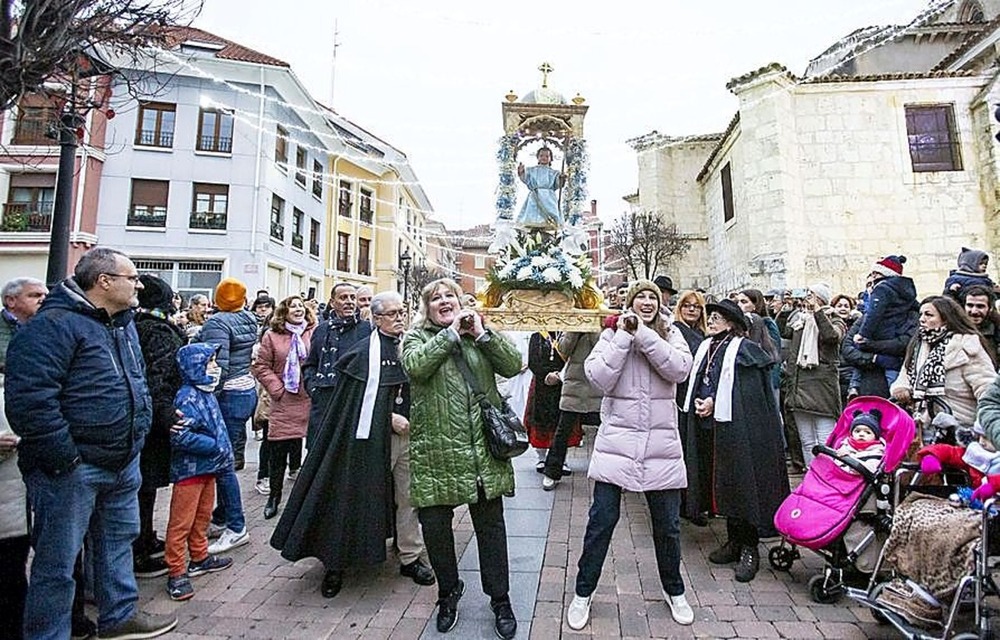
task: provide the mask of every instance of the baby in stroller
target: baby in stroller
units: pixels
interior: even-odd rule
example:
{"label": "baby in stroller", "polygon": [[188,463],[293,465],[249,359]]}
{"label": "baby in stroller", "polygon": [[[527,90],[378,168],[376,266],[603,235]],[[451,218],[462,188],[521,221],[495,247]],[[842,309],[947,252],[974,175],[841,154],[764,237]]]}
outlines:
{"label": "baby in stroller", "polygon": [[782,543],[770,550],[768,559],[775,570],[789,570],[798,554],[797,545],[816,551],[826,562],[823,573],[812,578],[809,584],[810,594],[815,601],[827,604],[839,598],[848,582],[866,581],[876,562],[890,523],[890,497],[892,493],[892,473],[903,459],[915,433],[914,421],[903,409],[885,399],[876,397],[860,397],[851,401],[840,417],[826,444],[815,447],[816,455],[801,483],[781,505],[775,515],[774,524],[783,537]]}
{"label": "baby in stroller", "polygon": [[[855,410],[852,418],[850,435],[843,440],[836,452],[839,458],[848,458],[856,460],[873,473],[877,472],[885,453],[885,443],[881,438],[881,422],[882,414],[876,407],[867,412],[860,410]],[[837,464],[847,472],[861,475],[852,466],[842,460],[837,460]]]}

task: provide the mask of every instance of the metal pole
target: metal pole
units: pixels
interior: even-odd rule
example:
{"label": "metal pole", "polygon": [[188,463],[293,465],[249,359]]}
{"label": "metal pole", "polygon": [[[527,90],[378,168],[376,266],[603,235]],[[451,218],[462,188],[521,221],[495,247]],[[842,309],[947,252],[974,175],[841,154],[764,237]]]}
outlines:
{"label": "metal pole", "polygon": [[405,307],[408,312],[411,306],[409,295],[409,282],[410,266],[408,261],[404,266],[404,291]]}
{"label": "metal pole", "polygon": [[59,127],[60,159],[59,163],[51,226],[49,258],[47,266],[46,281],[50,290],[67,276],[73,197],[72,199],[76,151],[78,144],[77,130],[83,123],[83,117],[72,110],[61,115]]}

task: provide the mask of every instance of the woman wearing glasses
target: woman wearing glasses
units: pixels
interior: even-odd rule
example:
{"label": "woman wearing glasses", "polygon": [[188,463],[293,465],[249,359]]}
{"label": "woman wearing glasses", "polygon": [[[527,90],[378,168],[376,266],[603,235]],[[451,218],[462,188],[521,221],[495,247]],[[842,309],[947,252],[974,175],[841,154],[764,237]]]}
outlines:
{"label": "woman wearing glasses", "polygon": [[690,513],[712,512],[727,517],[727,542],[708,556],[714,564],[736,563],[735,579],[746,583],[754,578],[759,568],[758,537],[773,535],[773,515],[789,491],[777,410],[768,375],[772,359],[757,343],[745,338],[748,328],[745,314],[732,300],[706,305],[708,337],[696,351],[682,410],[689,414],[685,453],[688,477],[687,505]]}

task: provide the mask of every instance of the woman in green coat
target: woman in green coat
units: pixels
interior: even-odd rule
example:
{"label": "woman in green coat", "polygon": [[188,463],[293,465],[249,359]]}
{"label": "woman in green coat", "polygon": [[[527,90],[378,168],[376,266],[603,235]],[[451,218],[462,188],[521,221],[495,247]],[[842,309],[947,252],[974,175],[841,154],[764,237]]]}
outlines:
{"label": "woman in green coat", "polygon": [[402,362],[411,384],[410,441],[411,500],[421,522],[429,559],[439,584],[437,628],[441,634],[451,630],[457,622],[457,604],[465,588],[459,577],[452,529],[454,507],[467,503],[476,535],[483,591],[490,596],[497,636],[506,639],[515,637],[517,626],[508,595],[509,577],[506,531],[503,510],[503,496],[514,493],[514,475],[510,460],[496,460],[487,452],[481,410],[455,359],[462,358],[491,403],[500,403],[494,376],[512,377],[521,371],[521,356],[512,343],[499,334],[483,327],[482,319],[474,310],[461,307],[462,289],[451,279],[440,279],[427,284],[422,291],[420,312],[404,339]]}

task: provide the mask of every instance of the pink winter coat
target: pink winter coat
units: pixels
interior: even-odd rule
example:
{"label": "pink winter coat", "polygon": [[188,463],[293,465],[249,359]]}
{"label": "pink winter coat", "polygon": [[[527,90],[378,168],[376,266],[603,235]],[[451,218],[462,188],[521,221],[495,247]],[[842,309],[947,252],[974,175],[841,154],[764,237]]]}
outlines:
{"label": "pink winter coat", "polygon": [[[302,382],[298,393],[291,393],[284,388],[283,373],[291,342],[291,333],[277,333],[269,329],[262,338],[256,360],[251,367],[251,372],[263,386],[271,399],[268,432],[268,440],[286,440],[305,437],[310,413],[310,399]],[[315,328],[314,324],[306,329],[301,337],[308,351],[312,334]]]}
{"label": "pink winter coat", "polygon": [[633,492],[686,488],[687,481],[675,401],[677,383],[687,379],[692,363],[691,351],[678,329],[671,327],[666,341],[652,329],[641,323],[634,336],[623,329],[606,329],[584,364],[586,375],[594,387],[602,391],[601,424],[595,443],[588,474],[591,479],[615,485]]}

